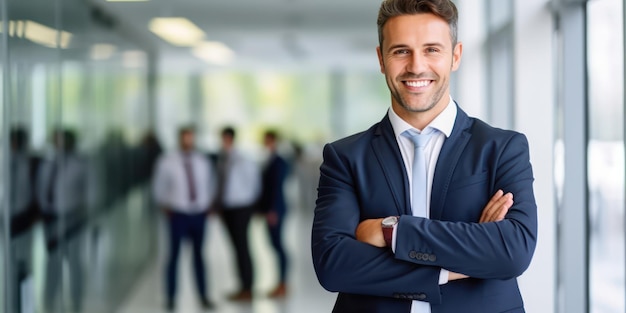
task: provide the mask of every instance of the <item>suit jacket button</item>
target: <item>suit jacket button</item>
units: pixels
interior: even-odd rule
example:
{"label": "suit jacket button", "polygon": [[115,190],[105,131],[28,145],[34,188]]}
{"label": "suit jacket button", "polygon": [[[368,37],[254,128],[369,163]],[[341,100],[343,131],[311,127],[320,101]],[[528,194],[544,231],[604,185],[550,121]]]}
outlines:
{"label": "suit jacket button", "polygon": [[435,255],[431,255],[430,254],[429,259],[431,262],[435,262],[436,260],[436,256]]}
{"label": "suit jacket button", "polygon": [[416,258],[416,254],[417,255],[415,251],[410,251],[409,256],[409,257],[413,259]]}
{"label": "suit jacket button", "polygon": [[419,294],[417,298],[419,300],[425,300],[427,298],[426,294]]}
{"label": "suit jacket button", "polygon": [[422,253],[416,253],[416,256],[414,257],[418,260],[421,260],[423,255]]}
{"label": "suit jacket button", "polygon": [[429,260],[429,257],[430,255],[426,253],[422,254],[422,260],[427,261]]}
{"label": "suit jacket button", "polygon": [[394,293],[393,296],[393,298],[399,299],[400,298],[400,294],[396,293]]}

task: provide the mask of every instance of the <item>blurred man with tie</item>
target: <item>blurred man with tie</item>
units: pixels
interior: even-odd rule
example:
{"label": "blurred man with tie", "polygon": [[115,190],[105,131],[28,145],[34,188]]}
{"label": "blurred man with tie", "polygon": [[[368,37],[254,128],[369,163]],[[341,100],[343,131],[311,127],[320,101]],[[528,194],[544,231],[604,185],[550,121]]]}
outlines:
{"label": "blurred man with tie", "polygon": [[179,130],[178,136],[180,149],[162,156],[157,163],[153,186],[156,201],[164,212],[169,223],[170,233],[170,253],[166,268],[166,305],[168,310],[174,310],[177,279],[177,265],[181,242],[185,237],[191,240],[193,248],[193,259],[196,284],[202,307],[208,309],[213,307],[207,296],[207,291],[204,262],[202,252],[206,218],[209,206],[213,198],[215,182],[214,181],[213,170],[208,159],[203,155],[195,150],[195,134],[192,127],[184,127]]}
{"label": "blurred man with tie", "polygon": [[236,131],[233,127],[228,126],[221,131],[222,143],[222,148],[217,158],[218,186],[217,198],[214,203],[214,207],[221,215],[234,247],[239,283],[239,290],[230,295],[228,300],[239,301],[251,301],[253,294],[253,280],[254,276],[248,237],[248,230],[252,215],[261,190],[261,179],[259,167],[255,162],[237,149],[235,142]]}

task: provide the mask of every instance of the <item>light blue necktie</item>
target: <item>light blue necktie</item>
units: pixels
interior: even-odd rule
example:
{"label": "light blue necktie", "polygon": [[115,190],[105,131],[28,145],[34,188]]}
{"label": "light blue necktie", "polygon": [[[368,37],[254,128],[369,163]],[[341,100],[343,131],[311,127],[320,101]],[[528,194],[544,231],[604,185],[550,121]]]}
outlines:
{"label": "light blue necktie", "polygon": [[412,167],[412,200],[411,204],[413,215],[421,217],[427,217],[426,211],[427,209],[427,165],[425,159],[425,154],[424,149],[433,133],[425,134],[423,131],[420,135],[417,131],[411,129],[402,133],[402,135],[410,139],[414,145],[414,155]]}

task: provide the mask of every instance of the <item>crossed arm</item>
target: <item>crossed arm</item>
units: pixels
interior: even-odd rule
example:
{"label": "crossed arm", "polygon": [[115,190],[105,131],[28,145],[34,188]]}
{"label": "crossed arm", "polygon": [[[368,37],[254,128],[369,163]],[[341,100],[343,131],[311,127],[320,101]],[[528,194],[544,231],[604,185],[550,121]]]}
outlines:
{"label": "crossed arm", "polygon": [[[370,176],[355,179],[353,168],[357,166],[370,166],[378,164],[376,159],[354,160],[347,158],[343,146],[339,153],[333,145],[325,147],[312,232],[313,261],[319,281],[328,290],[357,294],[391,297],[393,292],[413,292],[416,286],[428,296],[428,302],[437,303],[441,300],[438,282],[441,269],[481,279],[508,279],[519,276],[527,267],[530,262],[536,241],[536,207],[532,190],[532,172],[528,158],[527,142],[523,136],[516,136],[509,141],[509,149],[502,149],[494,169],[499,175],[492,177],[492,184],[515,195],[515,205],[511,195],[496,193],[486,204],[476,222],[451,221],[407,216],[401,216],[397,228],[395,254],[390,254],[389,249],[381,249],[382,235],[380,220],[365,221],[361,219],[365,205],[371,216],[385,217],[375,211],[378,204],[363,201],[378,199],[381,188],[370,188],[371,184],[366,183]],[[429,252],[437,258],[426,260],[414,257],[417,251]],[[452,194],[449,205],[465,205]],[[467,205],[481,205],[474,198]],[[470,188],[481,189],[483,185],[473,184]],[[450,279],[465,277],[452,273]]]}
{"label": "crossed arm", "polygon": [[[482,212],[479,223],[494,222],[503,220],[506,214],[513,203],[513,195],[510,193],[504,194],[503,190],[498,190],[486,205]],[[357,227],[355,235],[357,240],[381,248],[386,246],[386,243],[384,239],[381,225],[383,218],[376,219],[368,219],[361,222]],[[448,279],[450,281],[459,279],[468,278],[468,276],[450,271]]]}

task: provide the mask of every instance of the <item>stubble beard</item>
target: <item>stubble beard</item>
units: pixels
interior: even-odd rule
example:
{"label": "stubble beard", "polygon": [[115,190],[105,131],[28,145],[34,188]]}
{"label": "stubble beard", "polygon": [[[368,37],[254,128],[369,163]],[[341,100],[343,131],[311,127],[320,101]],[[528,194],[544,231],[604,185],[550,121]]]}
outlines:
{"label": "stubble beard", "polygon": [[[421,113],[426,112],[434,108],[441,100],[448,85],[447,80],[444,80],[442,85],[438,88],[432,96],[427,106],[423,107],[414,107],[410,105],[408,100],[404,98],[397,88],[395,88],[391,81],[387,77],[387,83],[391,93],[397,104],[407,111],[413,113]],[[402,79],[398,79],[398,85],[403,85]]]}

